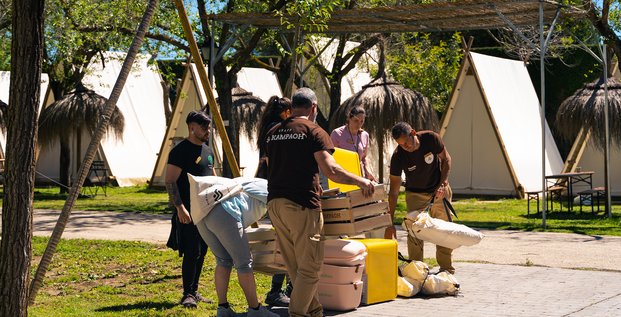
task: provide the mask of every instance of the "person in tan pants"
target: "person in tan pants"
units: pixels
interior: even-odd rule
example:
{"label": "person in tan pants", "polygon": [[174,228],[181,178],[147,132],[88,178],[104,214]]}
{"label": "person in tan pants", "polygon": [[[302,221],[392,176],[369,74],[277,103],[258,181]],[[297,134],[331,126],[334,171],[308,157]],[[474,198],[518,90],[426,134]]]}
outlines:
{"label": "person in tan pants", "polygon": [[267,134],[268,192],[268,212],[276,232],[278,244],[293,285],[289,306],[289,316],[323,317],[323,309],[318,300],[317,287],[321,265],[323,261],[323,243],[321,236],[323,229],[323,219],[321,211],[320,198],[322,190],[319,181],[319,170],[330,179],[339,183],[358,185],[366,196],[370,196],[374,191],[374,182],[347,172],[339,166],[331,155],[334,149],[330,136],[314,122],[317,112],[317,99],[315,93],[307,88],[299,88],[292,98],[292,116],[272,128]]}
{"label": "person in tan pants", "polygon": [[[404,122],[399,122],[392,127],[392,136],[399,145],[391,156],[390,171],[389,212],[394,220],[394,214],[402,180],[400,175],[405,174],[406,201],[408,211],[425,210],[433,200],[433,204],[430,213],[431,217],[449,221],[448,214],[441,199],[446,198],[449,202],[452,198],[452,192],[448,183],[448,177],[451,166],[451,158],[439,135],[432,131],[421,131],[417,132],[408,124]],[[441,269],[453,274],[455,270],[452,264],[452,249],[436,245],[436,258]],[[422,261],[424,242],[408,235],[408,253],[410,260]],[[386,228],[385,238],[396,238],[396,232],[394,226]]]}

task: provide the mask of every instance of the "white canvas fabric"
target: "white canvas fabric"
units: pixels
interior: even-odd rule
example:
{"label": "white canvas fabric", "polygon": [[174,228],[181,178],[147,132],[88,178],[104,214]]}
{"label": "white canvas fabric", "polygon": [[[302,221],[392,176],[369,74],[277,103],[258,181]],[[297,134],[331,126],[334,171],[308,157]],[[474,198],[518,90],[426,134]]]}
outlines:
{"label": "white canvas fabric", "polygon": [[430,274],[425,281],[423,285],[422,293],[426,295],[450,295],[452,296],[457,295],[460,289],[460,286],[455,276],[445,271],[435,274]]}
{"label": "white canvas fabric", "polygon": [[483,234],[464,225],[433,218],[426,212],[415,211],[407,214],[402,224],[403,228],[411,235],[421,240],[427,241],[451,249],[455,249],[461,246],[470,246],[478,243],[484,238]]}

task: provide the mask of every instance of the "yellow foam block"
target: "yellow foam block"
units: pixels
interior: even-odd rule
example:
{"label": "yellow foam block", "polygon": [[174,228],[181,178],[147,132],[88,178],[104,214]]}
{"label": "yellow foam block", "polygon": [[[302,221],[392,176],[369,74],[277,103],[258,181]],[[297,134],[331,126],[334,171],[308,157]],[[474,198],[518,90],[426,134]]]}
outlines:
{"label": "yellow foam block", "polygon": [[[360,161],[358,153],[351,151],[339,148],[335,148],[333,156],[337,163],[347,171],[356,175],[362,176],[362,173]],[[348,192],[354,190],[359,189],[359,187],[354,185],[341,184],[328,180],[328,188],[330,189],[339,187],[341,192]]]}
{"label": "yellow foam block", "polygon": [[351,239],[361,242],[366,246],[367,252],[367,257],[365,263],[365,269],[363,275],[363,284],[362,304],[370,304],[393,300],[397,297],[397,269],[397,241],[390,239]]}

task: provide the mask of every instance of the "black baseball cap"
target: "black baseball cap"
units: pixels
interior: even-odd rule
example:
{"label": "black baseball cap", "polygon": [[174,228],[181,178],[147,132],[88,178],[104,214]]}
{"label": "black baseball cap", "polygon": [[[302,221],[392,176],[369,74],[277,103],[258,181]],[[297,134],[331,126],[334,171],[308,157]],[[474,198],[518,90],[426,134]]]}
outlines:
{"label": "black baseball cap", "polygon": [[194,110],[189,113],[186,119],[186,123],[188,124],[193,122],[199,124],[199,125],[205,127],[210,125],[211,121],[210,117],[205,113],[206,112]]}

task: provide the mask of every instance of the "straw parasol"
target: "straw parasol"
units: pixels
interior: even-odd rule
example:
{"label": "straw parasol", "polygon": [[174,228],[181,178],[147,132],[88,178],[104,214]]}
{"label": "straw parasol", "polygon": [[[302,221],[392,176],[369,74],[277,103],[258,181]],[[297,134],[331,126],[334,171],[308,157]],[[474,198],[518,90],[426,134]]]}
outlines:
{"label": "straw parasol", "polygon": [[244,131],[251,141],[255,136],[255,132],[260,120],[262,112],[266,104],[262,99],[240,87],[236,87],[232,89],[233,113],[234,119],[237,124],[239,129],[238,131]]}
{"label": "straw parasol", "polygon": [[[605,135],[604,118],[605,100],[604,95],[603,76],[594,81],[586,84],[572,95],[562,102],[556,115],[556,122],[557,128],[562,136],[569,140],[574,139],[582,127],[591,131],[594,143],[599,149],[604,149],[605,145]],[[608,78],[608,93],[610,132],[610,139],[612,144],[621,145],[621,80],[614,78]]]}
{"label": "straw parasol", "polygon": [[365,110],[367,119],[364,128],[378,142],[380,181],[383,177],[383,158],[384,142],[388,141],[390,130],[395,123],[402,121],[409,123],[415,130],[438,130],[438,118],[427,98],[418,92],[407,88],[385,76],[381,76],[363,87],[360,91],[343,102],[330,118],[330,130],[344,124],[348,113],[354,106],[362,106]]}
{"label": "straw parasol", "polygon": [[[40,143],[43,148],[53,145],[55,141],[60,140],[61,150],[60,162],[67,162],[61,166],[61,182],[68,186],[70,147],[70,140],[75,137],[77,146],[76,151],[76,162],[81,161],[81,141],[82,131],[87,130],[90,134],[94,133],[102,118],[107,98],[97,94],[93,91],[81,86],[74,91],[69,93],[49,106],[43,109],[39,118],[39,125],[38,138]],[[122,140],[124,128],[124,117],[120,110],[115,106],[107,128],[107,133],[113,135],[117,140]]]}
{"label": "straw parasol", "polygon": [[6,132],[6,118],[7,114],[8,106],[6,103],[1,100],[0,101],[0,130],[3,130],[1,131]]}

